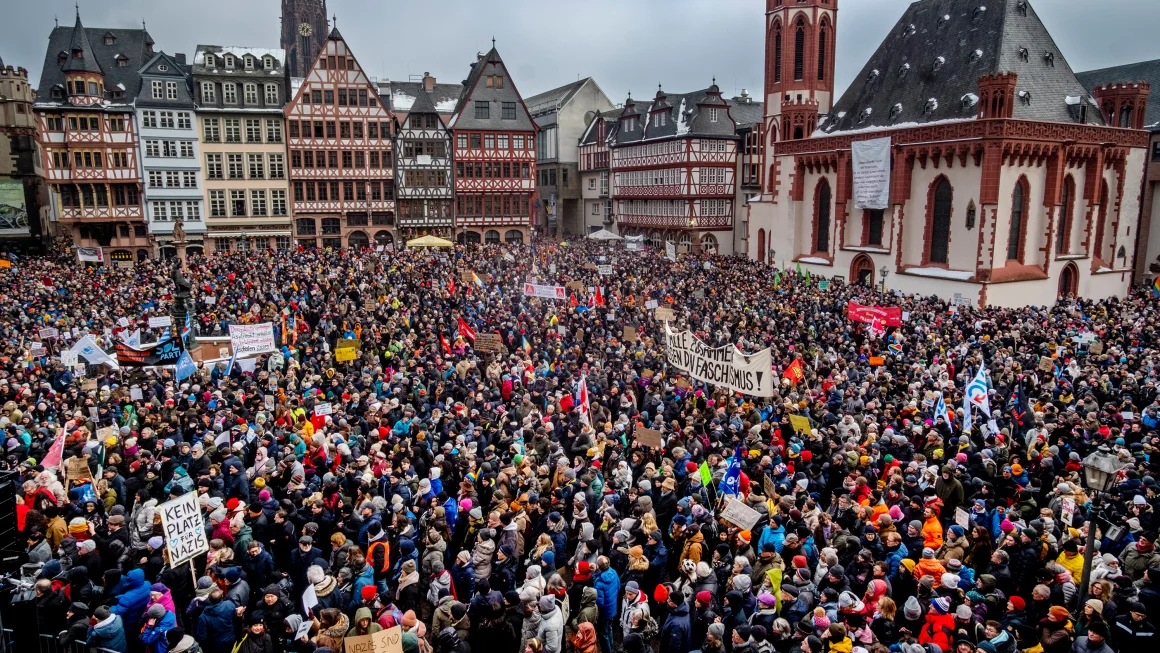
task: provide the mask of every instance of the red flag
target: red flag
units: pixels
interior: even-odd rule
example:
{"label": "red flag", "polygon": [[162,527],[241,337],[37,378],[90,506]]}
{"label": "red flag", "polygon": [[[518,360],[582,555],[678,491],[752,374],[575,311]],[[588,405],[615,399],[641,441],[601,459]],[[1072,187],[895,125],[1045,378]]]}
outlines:
{"label": "red flag", "polygon": [[595,306],[602,306],[605,304],[605,300],[602,294],[600,286],[596,286],[595,295]]}
{"label": "red flag", "polygon": [[574,292],[570,296],[569,302],[569,306],[572,307],[577,307],[578,305],[578,301]]}
{"label": "red flag", "polygon": [[442,346],[447,356],[452,356],[452,351],[444,335],[440,332],[439,338]]}
{"label": "red flag", "polygon": [[455,292],[455,288],[454,279],[455,278],[451,277],[448,282],[447,289],[448,287],[449,294],[454,294]]}
{"label": "red flag", "polygon": [[465,321],[462,317],[459,317],[458,322],[458,330],[460,335],[470,340],[474,343],[476,336],[474,331]]}
{"label": "red flag", "polygon": [[63,455],[63,450],[67,436],[64,430],[60,429],[55,440],[48,453],[42,461],[42,466],[46,469],[50,469],[58,467],[61,463]]}
{"label": "red flag", "polygon": [[804,379],[804,373],[802,360],[799,358],[793,361],[786,369],[783,373],[783,377],[790,380],[793,383],[798,383]]}

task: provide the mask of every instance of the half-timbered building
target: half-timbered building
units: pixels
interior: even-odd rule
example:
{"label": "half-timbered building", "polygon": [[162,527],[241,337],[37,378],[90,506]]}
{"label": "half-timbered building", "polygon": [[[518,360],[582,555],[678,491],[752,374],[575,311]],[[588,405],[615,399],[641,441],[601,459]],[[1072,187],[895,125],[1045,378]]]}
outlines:
{"label": "half-timbered building", "polygon": [[[425,74],[422,83],[392,83],[392,107],[403,109],[405,114],[396,113],[396,194],[398,235],[404,240],[423,235],[436,235],[447,238],[454,237],[454,179],[452,165],[452,137],[445,121],[454,105],[452,98],[459,98],[459,85],[437,84],[435,78]],[[385,245],[386,235],[375,235],[376,241]]]}
{"label": "half-timbered building", "polygon": [[614,139],[619,111],[614,110],[599,113],[593,117],[579,140],[578,149],[578,169],[580,177],[582,200],[582,210],[585,234],[604,229],[615,231],[617,228],[613,210],[614,205],[611,198],[611,144]]}
{"label": "half-timbered building", "polygon": [[[1111,297],[1125,294],[1131,281],[1147,134],[1141,112],[1121,108],[1144,106],[1149,85],[1104,83],[1090,92],[1079,82],[1029,0],[925,0],[911,4],[843,95],[835,103],[833,67],[838,0],[766,0],[766,175],[761,197],[750,209],[750,257],[776,254],[776,264],[795,263],[809,272],[982,306],[1048,305],[1060,296]],[[854,171],[852,146],[871,139],[882,164]]]}
{"label": "half-timbered building", "polygon": [[154,54],[152,37],[143,29],[85,29],[78,13],[74,27],[55,27],[51,33],[34,108],[38,119],[43,166],[51,191],[52,218],[57,222],[56,233],[74,246],[102,247],[107,258],[116,261],[145,260],[152,254],[142,207],[139,145],[136,135],[133,102],[140,85],[140,69]]}
{"label": "half-timbered building", "polygon": [[532,230],[538,199],[535,187],[536,167],[535,137],[537,129],[497,50],[493,47],[486,55],[480,56],[472,66],[450,124],[454,140],[456,220],[457,238],[468,242],[527,242]]}
{"label": "half-timbered building", "polygon": [[297,244],[302,247],[366,247],[371,245],[370,232],[395,224],[395,204],[391,113],[380,101],[376,87],[366,75],[338,30],[334,28],[307,75],[286,108],[294,232]]}
{"label": "half-timbered building", "polygon": [[669,239],[690,250],[732,254],[738,146],[737,126],[730,112],[730,106],[715,83],[707,89],[686,94],[670,95],[659,89],[652,101],[639,104],[629,96],[617,118],[617,126],[611,147],[612,198],[621,235],[644,235],[649,243],[657,247]]}

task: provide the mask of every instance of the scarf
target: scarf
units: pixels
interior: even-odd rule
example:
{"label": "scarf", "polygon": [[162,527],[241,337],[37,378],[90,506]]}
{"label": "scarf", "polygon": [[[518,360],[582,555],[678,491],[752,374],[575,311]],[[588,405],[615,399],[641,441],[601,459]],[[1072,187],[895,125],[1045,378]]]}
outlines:
{"label": "scarf", "polygon": [[396,592],[396,599],[399,599],[403,590],[410,585],[418,583],[419,579],[418,571],[413,571],[400,577],[399,586]]}

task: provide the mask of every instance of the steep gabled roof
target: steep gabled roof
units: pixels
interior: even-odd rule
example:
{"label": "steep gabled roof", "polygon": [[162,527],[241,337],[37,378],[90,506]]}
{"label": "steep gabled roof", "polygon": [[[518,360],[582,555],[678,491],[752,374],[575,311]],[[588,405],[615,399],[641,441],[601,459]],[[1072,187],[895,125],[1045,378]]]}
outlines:
{"label": "steep gabled roof", "polygon": [[[82,28],[84,35],[82,42],[87,41],[89,50],[85,52],[85,60],[97,65],[103,74],[107,99],[113,91],[123,91],[126,98],[131,98],[139,86],[139,68],[153,56],[150,50],[154,40],[145,29]],[[37,103],[52,103],[65,104],[65,100],[52,98],[51,91],[56,86],[63,87],[65,79],[65,67],[72,61],[70,49],[77,27],[56,26],[50,33],[40,80],[37,89]],[[113,35],[112,44],[105,45],[105,35]],[[124,58],[125,66],[118,65],[118,54]],[[58,57],[63,54],[65,59],[62,63]]]}
{"label": "steep gabled roof", "polygon": [[[86,29],[82,25],[81,18],[78,10],[74,27],[72,31],[69,48],[69,57],[66,61],[63,68],[63,72],[86,72],[99,73],[103,72],[97,60]],[[80,54],[78,58],[75,53]]]}
{"label": "steep gabled roof", "polygon": [[588,77],[530,97],[525,100],[529,112],[533,116],[560,108],[567,104],[584,85],[592,79]]}
{"label": "steep gabled roof", "polygon": [[[494,46],[488,53],[474,63],[468,78],[465,82],[454,113],[449,123],[449,127],[464,129],[526,131],[536,131],[536,126],[508,71],[496,48]],[[489,70],[504,77],[503,88],[488,88],[480,84],[481,77]],[[475,118],[474,105],[475,101],[488,101],[491,107],[488,118]],[[515,120],[502,120],[502,102],[515,102],[517,107]]]}
{"label": "steep gabled roof", "polygon": [[1116,82],[1147,82],[1151,84],[1152,94],[1149,98],[1145,119],[1145,126],[1149,129],[1160,129],[1160,59],[1156,59],[1113,67],[1077,73],[1077,77],[1090,91],[1101,85]]}
{"label": "steep gabled roof", "polygon": [[[676,94],[660,91],[650,103],[638,105],[630,97],[617,117],[621,118],[636,115],[640,117],[638,128],[632,131],[617,130],[616,140],[618,144],[650,141],[678,137],[702,137],[735,138],[737,125],[731,114],[732,106],[721,96],[719,88],[715,84],[709,88],[684,94]],[[667,113],[664,124],[655,124],[651,117],[657,109]],[[717,109],[717,119],[713,122],[710,109]]]}
{"label": "steep gabled roof", "polygon": [[606,144],[614,143],[614,132],[617,127],[620,110],[610,110],[612,111],[598,112],[589,123],[579,141],[579,145],[587,145],[594,144],[599,142],[599,123],[604,123],[605,127],[605,138]]}
{"label": "steep gabled roof", "polygon": [[435,83],[430,91],[426,91],[423,82],[404,82],[390,81],[390,107],[392,111],[404,113],[415,111],[414,106],[421,95],[427,95],[434,108],[432,111],[445,115],[453,113],[462,92],[462,86],[458,84]]}
{"label": "steep gabled roof", "polygon": [[[834,105],[830,116],[820,121],[821,131],[826,133],[976,118],[978,79],[986,74],[1017,73],[1015,119],[1077,123],[1077,114],[1066,98],[1087,95],[1087,91],[1079,81],[1028,0],[920,0],[912,3],[839,100]],[[1104,124],[1098,112],[1088,111],[1089,124]]]}

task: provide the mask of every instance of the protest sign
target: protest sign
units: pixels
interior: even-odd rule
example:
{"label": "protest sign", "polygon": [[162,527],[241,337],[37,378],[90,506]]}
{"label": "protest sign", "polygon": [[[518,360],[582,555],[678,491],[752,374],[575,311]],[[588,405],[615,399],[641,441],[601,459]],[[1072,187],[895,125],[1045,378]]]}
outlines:
{"label": "protest sign", "polygon": [[671,308],[665,307],[657,307],[653,316],[658,320],[663,321],[672,321],[675,317]]}
{"label": "protest sign", "polygon": [[66,480],[71,481],[71,480],[92,479],[92,474],[87,459],[80,457],[73,457],[65,460],[66,470]]}
{"label": "protest sign", "polygon": [[705,291],[702,289],[697,289],[699,290],[695,290],[693,294],[694,298],[699,299],[704,299],[705,295]]}
{"label": "protest sign", "polygon": [[622,339],[627,342],[637,342],[639,338],[635,327],[631,326],[623,326]]}
{"label": "protest sign", "polygon": [[353,339],[339,338],[336,344],[336,348],[352,348],[361,351],[362,343],[360,339]]}
{"label": "protest sign", "polygon": [[851,147],[853,178],[853,196],[856,209],[886,209],[889,205],[889,196],[891,161],[891,137],[852,142]]}
{"label": "protest sign", "polygon": [[671,261],[675,262],[677,259],[677,255],[675,243],[671,241],[667,241],[665,246],[666,250],[666,258]]}
{"label": "protest sign", "polygon": [[275,410],[275,406],[276,398],[274,395],[264,395],[263,400],[265,410],[271,412]]}
{"label": "protest sign", "polygon": [[513,254],[511,252],[507,252],[503,257],[505,261],[510,262],[515,262],[515,258]]}
{"label": "protest sign", "polygon": [[332,405],[328,402],[325,402],[314,405],[314,416],[324,416],[333,414],[333,409]]}
{"label": "protest sign", "polygon": [[172,322],[171,316],[166,315],[164,316],[160,316],[150,317],[148,320],[148,328],[162,328],[171,326]]}
{"label": "protest sign", "polygon": [[1061,524],[1066,525],[1072,525],[1077,505],[1074,499],[1068,498],[1064,498],[1061,502]]}
{"label": "protest sign", "polygon": [[54,327],[43,327],[39,329],[38,334],[41,340],[46,340],[58,337],[60,332]]}
{"label": "protest sign", "polygon": [[524,283],[524,296],[549,299],[562,300],[567,299],[566,290],[565,286],[545,285],[529,283]]}
{"label": "protest sign", "polygon": [[500,352],[506,350],[501,337],[497,334],[493,333],[478,333],[476,337],[473,347],[476,351],[485,352]]}
{"label": "protest sign", "polygon": [[63,351],[60,356],[62,365],[69,368],[75,367],[78,363],[78,353],[73,351]]}
{"label": "protest sign", "polygon": [[740,351],[733,345],[710,347],[699,340],[689,331],[675,332],[666,323],[665,328],[665,358],[670,364],[687,373],[695,379],[726,387],[733,391],[754,396],[771,397],[774,391],[771,350],[767,349],[748,355]]}
{"label": "protest sign", "polygon": [[901,326],[901,308],[895,307],[865,306],[852,301],[848,303],[848,316],[851,321],[863,322],[869,324],[876,320],[883,323],[886,326]]}
{"label": "protest sign", "polygon": [[613,265],[598,265],[597,268],[598,274],[601,276],[611,276],[613,273]]}
{"label": "protest sign", "polygon": [[[110,426],[97,429],[96,434],[97,439],[102,442],[116,435],[117,431],[115,427]],[[140,392],[139,388],[136,389]]]}
{"label": "protest sign", "polygon": [[969,515],[967,511],[960,507],[956,507],[954,515],[955,523],[965,529],[969,529]]}
{"label": "protest sign", "polygon": [[646,310],[651,310],[655,309],[659,306],[659,302],[656,300],[647,300],[645,303]]}
{"label": "protest sign", "polygon": [[659,430],[646,428],[637,428],[634,433],[634,441],[644,446],[658,448],[663,447],[663,441],[661,432]]}
{"label": "protest sign", "polygon": [[235,354],[238,358],[276,351],[272,322],[251,325],[229,325],[230,341]]}
{"label": "protest sign", "polygon": [[143,399],[143,394],[141,388],[135,385],[130,388],[130,399],[134,401],[139,401]]}
{"label": "protest sign", "polygon": [[104,260],[103,250],[99,247],[77,247],[76,249],[77,257],[80,262],[103,262]]}
{"label": "protest sign", "polygon": [[1104,350],[1104,346],[1102,342],[1096,341],[1090,343],[1088,349],[1091,354],[1097,355],[1102,354]]}
{"label": "protest sign", "polygon": [[830,280],[824,280],[824,279],[819,281],[818,286],[819,290],[828,290],[830,284]]}
{"label": "protest sign", "polygon": [[800,434],[809,434],[811,430],[809,419],[806,417],[798,415],[790,415],[789,418],[794,431]]}
{"label": "protest sign", "polygon": [[885,358],[881,356],[874,356],[869,358],[868,362],[870,366],[874,367],[883,366],[885,363]]}
{"label": "protest sign", "polygon": [[95,379],[86,379],[82,384],[82,391],[87,392],[93,391],[97,390],[97,383]]}
{"label": "protest sign", "polygon": [[573,280],[566,283],[565,288],[576,291],[583,291],[584,285],[582,281],[577,280]]}
{"label": "protest sign", "polygon": [[334,355],[337,362],[345,362],[355,360],[357,357],[356,349],[352,347],[341,347],[335,349]]}
{"label": "protest sign", "polygon": [[30,344],[29,355],[33,358],[37,358],[46,355],[47,351],[43,343],[39,342],[34,342]]}
{"label": "protest sign", "polygon": [[197,502],[197,494],[191,492],[160,505],[157,509],[161,516],[165,544],[168,548],[171,568],[178,566],[207,551],[209,546],[205,531],[205,524]]}
{"label": "protest sign", "polygon": [[1049,356],[1041,356],[1039,360],[1038,367],[1038,371],[1049,372],[1053,372],[1054,368],[1054,363],[1053,359]]}
{"label": "protest sign", "polygon": [[738,526],[744,530],[752,530],[760,518],[760,514],[755,510],[746,505],[741,501],[734,498],[728,498],[720,516],[724,519]]}

